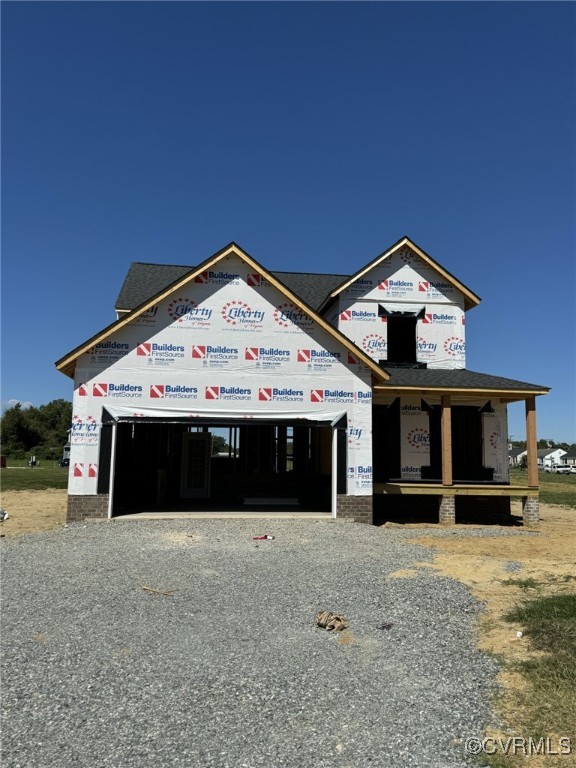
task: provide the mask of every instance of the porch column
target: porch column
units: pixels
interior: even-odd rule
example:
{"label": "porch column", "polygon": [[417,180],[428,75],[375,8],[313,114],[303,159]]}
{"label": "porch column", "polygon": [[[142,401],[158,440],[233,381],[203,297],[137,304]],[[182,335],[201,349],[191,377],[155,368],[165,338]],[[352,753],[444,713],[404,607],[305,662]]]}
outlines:
{"label": "porch column", "polygon": [[[526,424],[527,468],[527,486],[537,488],[539,484],[538,475],[537,452],[536,415],[535,396],[527,397],[525,402]],[[522,504],[523,524],[527,527],[537,528],[539,521],[539,501],[538,497],[522,497]]]}
{"label": "porch column", "polygon": [[525,402],[526,424],[527,467],[527,483],[529,487],[538,487],[537,441],[536,426],[536,415],[535,396],[527,397]]}
{"label": "porch column", "polygon": [[441,397],[441,442],[442,464],[442,485],[447,486],[453,486],[452,458],[452,445],[451,422],[451,404],[449,395],[445,395]]}
{"label": "porch column", "polygon": [[[451,405],[450,395],[445,395],[441,397],[441,444],[442,466],[442,486],[453,486],[452,455]],[[456,516],[455,513],[455,497],[451,495],[444,495],[440,497],[439,518],[440,525],[454,525]]]}

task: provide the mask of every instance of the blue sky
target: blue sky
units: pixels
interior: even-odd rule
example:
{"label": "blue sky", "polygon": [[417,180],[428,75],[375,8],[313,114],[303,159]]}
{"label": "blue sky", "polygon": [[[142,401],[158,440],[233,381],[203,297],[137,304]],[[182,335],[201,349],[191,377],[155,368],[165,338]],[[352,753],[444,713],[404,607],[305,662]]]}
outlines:
{"label": "blue sky", "polygon": [[[575,3],[450,3],[186,3],[2,2],[2,206],[3,300],[2,403],[17,399],[37,405],[72,394],[72,381],[55,370],[54,361],[114,319],[113,304],[131,260],[195,265],[233,240],[269,269],[352,273],[406,234],[484,299],[467,318],[468,368],[553,387],[551,395],[538,399],[538,436],[571,442],[576,440],[574,403],[576,331],[574,316],[576,234]],[[523,405],[510,408],[510,432],[516,440],[524,437]]]}

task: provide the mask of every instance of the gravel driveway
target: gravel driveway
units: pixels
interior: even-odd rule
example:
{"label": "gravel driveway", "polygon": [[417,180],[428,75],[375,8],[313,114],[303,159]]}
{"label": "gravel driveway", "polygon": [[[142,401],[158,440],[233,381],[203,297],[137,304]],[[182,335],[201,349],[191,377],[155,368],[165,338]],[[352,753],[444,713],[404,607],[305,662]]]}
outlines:
{"label": "gravel driveway", "polygon": [[[115,768],[268,767],[313,768],[413,766],[443,768],[470,765],[461,740],[483,734],[497,669],[493,661],[475,649],[473,625],[480,609],[465,587],[422,566],[414,578],[387,578],[393,572],[432,558],[428,550],[406,543],[415,532],[333,522],[184,520],[76,525],[57,531],[27,535],[3,541],[3,693],[4,768]],[[315,614],[322,609],[341,612],[350,620],[349,640],[315,627]],[[274,541],[254,542],[252,535],[274,533]],[[169,597],[144,590],[143,586],[175,593]]]}

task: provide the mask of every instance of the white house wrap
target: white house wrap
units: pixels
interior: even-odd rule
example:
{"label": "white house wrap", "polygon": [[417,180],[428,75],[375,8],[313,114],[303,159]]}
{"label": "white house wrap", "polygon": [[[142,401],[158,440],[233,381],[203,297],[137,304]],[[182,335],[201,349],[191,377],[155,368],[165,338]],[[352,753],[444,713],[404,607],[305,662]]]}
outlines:
{"label": "white house wrap", "polygon": [[[401,497],[419,492],[438,496],[450,522],[455,505],[445,502],[462,491],[467,497],[493,495],[495,484],[508,484],[506,403],[524,399],[531,414],[535,394],[545,394],[547,388],[466,370],[465,314],[481,300],[412,242],[406,237],[352,276],[269,272],[233,243],[197,267],[133,264],[118,299],[118,320],[61,359],[56,367],[75,379],[71,439],[68,519],[172,507],[208,510],[210,505],[293,504],[367,522],[373,521],[373,500],[377,508],[402,508]],[[213,448],[219,430],[227,431],[226,451]]]}

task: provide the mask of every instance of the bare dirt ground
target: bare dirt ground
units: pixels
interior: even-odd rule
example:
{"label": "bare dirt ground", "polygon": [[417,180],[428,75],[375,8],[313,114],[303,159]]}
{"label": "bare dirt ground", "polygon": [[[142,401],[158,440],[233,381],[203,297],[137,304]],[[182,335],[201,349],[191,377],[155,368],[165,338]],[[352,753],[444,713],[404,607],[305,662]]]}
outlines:
{"label": "bare dirt ground", "polygon": [[[440,573],[467,584],[476,598],[484,603],[485,609],[478,628],[478,646],[501,657],[507,666],[532,655],[526,637],[516,635],[522,629],[503,620],[504,615],[526,599],[551,594],[574,592],[576,587],[576,511],[566,507],[540,504],[541,521],[539,529],[530,535],[477,538],[465,534],[474,531],[473,526],[457,526],[458,537],[438,538],[426,535],[427,529],[440,527],[421,524],[406,526],[414,529],[414,541],[435,551],[434,563],[414,563],[414,569],[406,569],[393,574],[398,578],[412,578],[420,567],[433,568]],[[3,536],[55,529],[64,525],[66,512],[66,490],[47,490],[43,491],[7,491],[2,496],[2,506],[11,515],[0,527]],[[518,723],[518,698],[525,685],[523,677],[506,669],[499,675],[503,693],[497,707],[510,724]],[[532,759],[532,768],[549,763]],[[519,504],[513,511],[520,515]]]}
{"label": "bare dirt ground", "polygon": [[2,507],[9,513],[9,518],[0,524],[0,533],[7,536],[38,531],[44,531],[59,528],[65,524],[66,514],[67,491],[53,489],[40,491],[6,491],[2,493]]}

